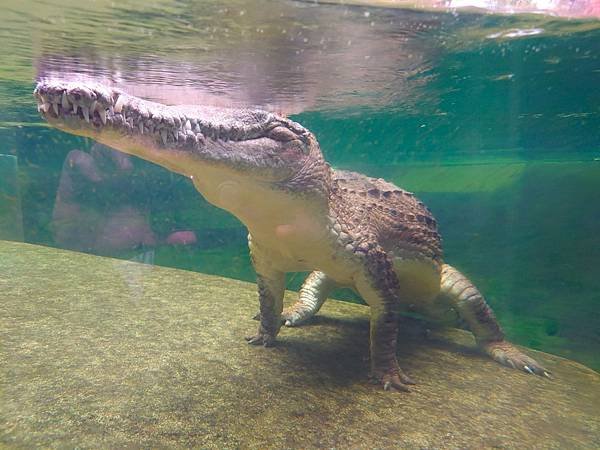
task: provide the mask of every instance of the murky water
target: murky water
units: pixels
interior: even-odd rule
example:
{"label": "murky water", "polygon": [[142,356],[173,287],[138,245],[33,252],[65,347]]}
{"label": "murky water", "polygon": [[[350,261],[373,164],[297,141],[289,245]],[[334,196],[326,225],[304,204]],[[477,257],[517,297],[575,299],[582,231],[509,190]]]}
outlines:
{"label": "murky water", "polygon": [[[569,20],[543,15],[504,16],[465,11],[421,11],[283,1],[232,2],[74,2],[5,1],[0,8],[0,155],[0,184],[0,237],[252,280],[254,276],[247,255],[245,229],[235,218],[207,204],[188,181],[163,169],[45,127],[38,115],[31,94],[36,78],[68,73],[111,83],[135,95],[172,104],[200,102],[208,104],[257,106],[287,114],[315,133],[328,160],[335,166],[383,177],[419,194],[439,219],[448,261],[468,274],[487,297],[511,339],[519,343],[577,360],[600,369],[600,283],[597,270],[600,262],[600,64],[600,21],[594,18]],[[303,278],[291,275],[289,286],[296,289]]]}

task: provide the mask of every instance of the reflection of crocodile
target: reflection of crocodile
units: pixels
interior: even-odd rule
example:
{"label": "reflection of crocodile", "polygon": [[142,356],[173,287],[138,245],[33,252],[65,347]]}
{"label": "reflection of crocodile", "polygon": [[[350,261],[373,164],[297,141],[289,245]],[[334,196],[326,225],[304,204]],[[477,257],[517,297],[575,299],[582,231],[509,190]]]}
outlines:
{"label": "reflection of crocodile", "polygon": [[168,106],[143,100],[101,85],[77,82],[45,81],[38,84],[34,92],[40,112],[51,125],[71,133],[90,137],[123,152],[138,156],[191,178],[195,186],[208,201],[233,213],[249,228],[250,249],[257,276],[260,305],[260,324],[257,334],[246,339],[252,344],[272,345],[280,329],[285,272],[312,270],[301,290],[299,303],[282,312],[287,325],[298,324],[316,313],[332,288],[337,285],[354,287],[371,307],[371,375],[387,389],[405,390],[412,380],[400,370],[396,360],[396,345],[399,313],[411,310],[448,323],[463,323],[473,332],[480,347],[494,359],[506,365],[541,375],[549,375],[540,365],[507,342],[492,312],[475,286],[457,270],[442,261],[441,239],[430,211],[410,193],[380,179],[372,179],[356,173],[332,170],[324,160],[315,137],[297,123],[264,111],[188,106]]}

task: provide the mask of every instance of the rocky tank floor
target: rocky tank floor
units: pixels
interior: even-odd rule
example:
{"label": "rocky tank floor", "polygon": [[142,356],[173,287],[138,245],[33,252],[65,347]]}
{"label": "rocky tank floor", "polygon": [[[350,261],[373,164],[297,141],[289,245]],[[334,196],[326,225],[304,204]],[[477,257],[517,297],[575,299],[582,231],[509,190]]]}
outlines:
{"label": "rocky tank floor", "polygon": [[18,448],[138,448],[195,447],[206,448],[408,448],[600,448],[600,375],[580,364],[538,352],[531,352],[553,372],[554,380],[547,380],[504,368],[476,353],[470,335],[456,330],[426,332],[422,325],[410,321],[403,327],[399,357],[404,369],[419,383],[410,393],[387,393],[367,383],[368,308],[330,300],[309,326],[282,330],[277,348],[266,349],[248,346],[243,338],[258,326],[251,318],[257,310],[256,288],[252,284],[205,275],[0,240],[0,445]]}

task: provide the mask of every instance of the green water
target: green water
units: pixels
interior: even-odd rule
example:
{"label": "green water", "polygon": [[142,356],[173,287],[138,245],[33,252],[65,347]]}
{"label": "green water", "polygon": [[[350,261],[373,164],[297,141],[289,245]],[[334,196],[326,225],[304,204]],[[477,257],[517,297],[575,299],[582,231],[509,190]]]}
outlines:
{"label": "green water", "polygon": [[[0,154],[16,157],[0,167],[0,197],[2,235],[31,242],[249,280],[255,277],[247,254],[245,229],[235,218],[207,204],[186,179],[145,162],[116,154],[91,142],[52,130],[40,122],[31,93],[36,77],[67,72],[100,78],[141,96],[170,103],[194,102],[258,106],[286,113],[315,133],[328,160],[335,166],[385,178],[413,191],[431,207],[441,226],[447,261],[461,269],[477,284],[495,310],[509,337],[518,343],[577,360],[593,368],[600,369],[600,56],[600,21],[569,20],[540,16],[498,16],[469,13],[424,12],[292,2],[108,2],[4,2],[0,15]],[[297,290],[303,276],[290,275],[288,286]],[[358,302],[346,291],[336,295]],[[528,31],[525,36],[514,36],[515,29]],[[196,242],[186,242],[192,232]]]}

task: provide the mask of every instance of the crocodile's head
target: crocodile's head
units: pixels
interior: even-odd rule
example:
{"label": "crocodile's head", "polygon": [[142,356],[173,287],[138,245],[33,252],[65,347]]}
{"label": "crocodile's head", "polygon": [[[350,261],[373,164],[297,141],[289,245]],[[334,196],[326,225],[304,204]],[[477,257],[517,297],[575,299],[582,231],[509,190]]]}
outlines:
{"label": "crocodile's head", "polygon": [[93,138],[116,149],[157,163],[177,172],[192,176],[196,174],[195,167],[205,165],[223,169],[238,175],[266,182],[285,184],[299,177],[317,161],[322,159],[318,145],[313,135],[302,126],[290,120],[262,110],[232,109],[203,106],[169,106],[144,100],[127,94],[119,90],[92,82],[75,82],[59,80],[46,80],[38,83],[34,91],[39,111],[49,124],[69,133]]}
{"label": "crocodile's head", "polygon": [[168,106],[134,97],[116,89],[95,83],[58,80],[45,80],[38,83],[34,92],[39,111],[49,124],[69,133],[89,137],[122,152],[135,155],[192,178],[195,186],[209,201],[232,212],[249,226],[253,222],[260,224],[270,217],[274,223],[288,220],[283,211],[293,211],[293,199],[324,205],[327,197],[330,170],[323,158],[316,140],[312,134],[300,125],[290,120],[262,110],[230,109],[205,106]]}

